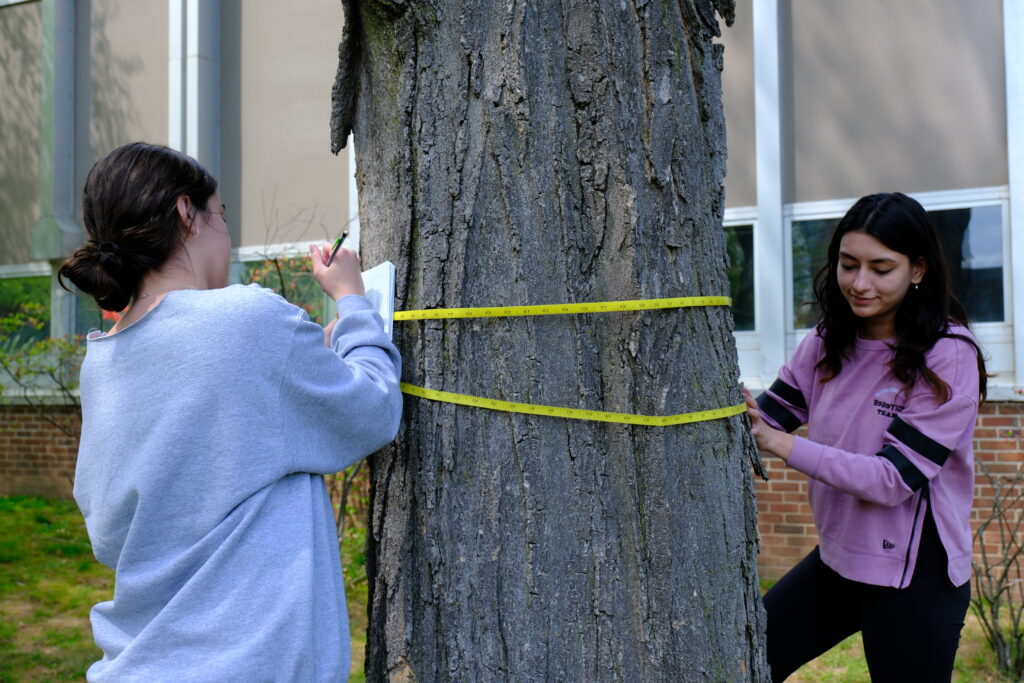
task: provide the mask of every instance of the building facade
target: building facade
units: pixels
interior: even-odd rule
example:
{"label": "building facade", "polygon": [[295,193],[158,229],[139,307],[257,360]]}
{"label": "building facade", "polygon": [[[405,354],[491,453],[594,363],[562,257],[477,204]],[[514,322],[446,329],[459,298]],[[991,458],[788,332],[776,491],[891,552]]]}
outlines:
{"label": "building facade", "polygon": [[81,333],[104,324],[96,307],[55,287],[51,276],[63,257],[84,241],[80,225],[80,191],[90,166],[117,145],[136,140],[168,145],[194,155],[219,179],[232,237],[236,280],[247,277],[245,264],[261,261],[265,255],[304,254],[309,242],[331,240],[343,229],[356,227],[352,154],[331,155],[329,136],[330,98],[343,19],[340,3],[304,1],[282,3],[265,0],[145,0],[0,0],[0,318],[29,297],[45,307],[48,326],[41,334]]}
{"label": "building facade", "polygon": [[[1011,0],[737,0],[735,26],[724,29],[723,97],[729,138],[725,217],[741,376],[754,391],[767,386],[815,320],[810,286],[833,226],[858,196],[897,189],[920,199],[939,225],[957,288],[989,360],[991,402],[979,428],[978,452],[1001,467],[1019,468],[1024,391],[1024,294],[1024,239],[1024,40],[1024,3]],[[359,234],[351,150],[337,158],[329,153],[330,95],[343,19],[339,2],[247,0],[0,0],[0,319],[28,300],[40,307],[44,330],[8,330],[4,344],[20,343],[36,335],[63,335],[109,325],[88,300],[62,292],[52,276],[61,259],[82,241],[77,197],[92,162],[119,144],[138,139],[170,145],[194,155],[219,177],[232,233],[235,279],[246,282],[267,255],[303,254],[309,242],[333,239],[345,227]],[[764,568],[772,576],[815,543],[800,476],[775,469],[772,483],[759,485]],[[66,490],[69,445],[16,462],[18,452],[35,451],[46,425],[19,428],[28,411],[2,408],[8,425],[0,436],[0,481],[49,482],[47,491]]]}

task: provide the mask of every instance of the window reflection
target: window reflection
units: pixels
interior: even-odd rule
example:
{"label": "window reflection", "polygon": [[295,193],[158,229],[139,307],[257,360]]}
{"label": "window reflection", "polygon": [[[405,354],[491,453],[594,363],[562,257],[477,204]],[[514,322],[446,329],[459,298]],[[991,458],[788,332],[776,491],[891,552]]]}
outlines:
{"label": "window reflection", "polygon": [[240,280],[242,284],[255,283],[273,290],[291,303],[306,310],[311,320],[320,324],[324,323],[325,301],[323,291],[312,276],[309,256],[273,256],[261,261],[242,262],[240,270]]}
{"label": "window reflection", "polygon": [[954,291],[966,309],[971,322],[998,322],[1004,319],[1003,281],[1002,219],[1000,205],[929,212],[935,224],[950,270],[950,276]]}
{"label": "window reflection", "polygon": [[50,303],[50,278],[46,276],[0,278],[0,341],[8,351],[45,338],[49,335]]}
{"label": "window reflection", "polygon": [[754,329],[754,274],[753,225],[726,226],[726,245],[729,262],[728,274],[732,300],[732,308],[736,331],[748,331]]}
{"label": "window reflection", "polygon": [[[954,292],[964,306],[971,322],[1000,322],[1004,319],[1002,221],[1001,205],[986,206],[928,212],[936,227],[949,267]],[[819,311],[814,303],[813,278],[825,262],[830,238],[840,219],[834,218],[792,221],[793,298],[794,329],[811,328],[818,321]]]}
{"label": "window reflection", "polygon": [[76,291],[75,298],[76,313],[75,322],[75,332],[83,335],[95,330],[106,332],[113,326],[120,314],[105,311],[98,306],[93,298],[83,293]]}
{"label": "window reflection", "polygon": [[793,221],[792,240],[794,329],[810,328],[815,325],[820,315],[819,309],[814,303],[814,294],[813,285],[814,277],[827,260],[827,248],[832,234],[840,219],[833,218],[797,221]]}

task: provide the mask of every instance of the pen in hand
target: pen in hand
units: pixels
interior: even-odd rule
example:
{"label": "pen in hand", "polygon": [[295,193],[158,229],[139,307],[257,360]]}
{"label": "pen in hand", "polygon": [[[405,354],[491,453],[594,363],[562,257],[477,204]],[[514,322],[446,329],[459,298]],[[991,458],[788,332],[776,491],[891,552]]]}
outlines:
{"label": "pen in hand", "polygon": [[344,231],[339,238],[337,238],[333,246],[330,256],[326,262],[325,267],[329,267],[332,263],[336,255],[342,244],[349,234],[348,231]]}

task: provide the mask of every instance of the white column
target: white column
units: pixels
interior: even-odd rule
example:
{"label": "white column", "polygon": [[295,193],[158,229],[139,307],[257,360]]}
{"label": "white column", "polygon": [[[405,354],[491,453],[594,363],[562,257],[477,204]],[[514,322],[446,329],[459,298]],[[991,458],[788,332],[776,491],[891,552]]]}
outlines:
{"label": "white column", "polygon": [[765,386],[772,381],[785,360],[786,314],[786,279],[790,277],[787,265],[789,258],[785,248],[783,214],[783,154],[782,147],[779,9],[778,0],[753,0],[755,91],[755,132],[757,207],[757,226],[755,232],[755,319],[761,342],[761,378]]}
{"label": "white column", "polygon": [[169,60],[168,83],[168,146],[181,151],[185,148],[185,0],[169,0]]}
{"label": "white column", "polygon": [[169,86],[168,137],[170,146],[185,152],[198,160],[215,176],[219,175],[220,163],[220,0],[169,0]]}
{"label": "white column", "polygon": [[1012,282],[1011,291],[1014,353],[1015,393],[1024,391],[1024,42],[1024,4],[1019,0],[1003,0],[1004,47],[1006,82],[1008,179],[1009,184],[1010,266]]}
{"label": "white column", "polygon": [[[75,123],[76,104],[75,73],[76,34],[75,25],[76,13],[74,0],[42,0],[42,90],[41,95],[39,172],[40,176],[39,217],[31,232],[31,255],[33,259],[48,260],[54,268],[58,268],[63,258],[81,244],[82,232],[75,220],[75,203],[77,195],[75,184]],[[74,329],[74,301],[54,284],[51,294],[51,336],[61,336],[72,333]]]}
{"label": "white column", "polygon": [[185,108],[186,132],[185,151],[203,164],[215,177],[219,176],[220,164],[220,0],[186,0],[186,104]]}

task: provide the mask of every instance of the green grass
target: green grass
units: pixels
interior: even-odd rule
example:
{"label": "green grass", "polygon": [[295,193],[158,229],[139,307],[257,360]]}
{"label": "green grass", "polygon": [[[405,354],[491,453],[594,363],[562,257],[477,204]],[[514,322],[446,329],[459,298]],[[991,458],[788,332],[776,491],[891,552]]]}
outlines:
{"label": "green grass", "polygon": [[102,655],[93,643],[88,616],[92,604],[111,598],[114,574],[93,559],[80,513],[73,502],[26,497],[0,497],[0,656],[0,682],[43,680],[49,681],[82,680],[87,667]]}
{"label": "green grass", "polygon": [[[800,669],[787,679],[787,683],[845,683],[862,682],[867,683],[870,679],[864,658],[861,634],[856,634]],[[953,683],[1010,683],[1009,679],[998,674],[995,669],[994,658],[986,643],[980,626],[974,616],[968,613],[956,658],[952,679]]]}
{"label": "green grass", "polygon": [[352,662],[349,683],[365,683],[364,667],[367,621],[366,605],[367,601],[367,585],[365,567],[365,548],[366,530],[365,526],[349,523],[346,527],[341,546],[341,552],[346,588],[345,588],[350,624]]}
{"label": "green grass", "polygon": [[[0,497],[0,683],[19,681],[81,681],[88,666],[101,655],[93,643],[88,614],[92,605],[112,597],[113,573],[93,559],[80,514],[73,502],[26,497]],[[363,657],[366,635],[366,587],[363,551],[365,529],[353,526],[347,529],[342,547],[352,636],[353,663],[350,681],[363,683]],[[869,681],[860,635],[855,635],[799,670],[789,679],[792,683]],[[976,618],[969,613],[957,656],[953,680],[958,683],[979,682],[1006,683],[995,671],[993,658]]]}
{"label": "green grass", "polygon": [[[100,564],[93,557],[81,515],[73,502],[20,496],[0,497],[0,683],[28,681],[82,681],[89,665],[100,658],[102,653],[94,644],[88,616],[92,605],[111,598],[113,593],[113,572]],[[364,683],[363,658],[366,634],[366,587],[363,550],[365,529],[349,529],[342,550],[346,564],[346,578],[352,636],[353,664],[350,681]]]}

